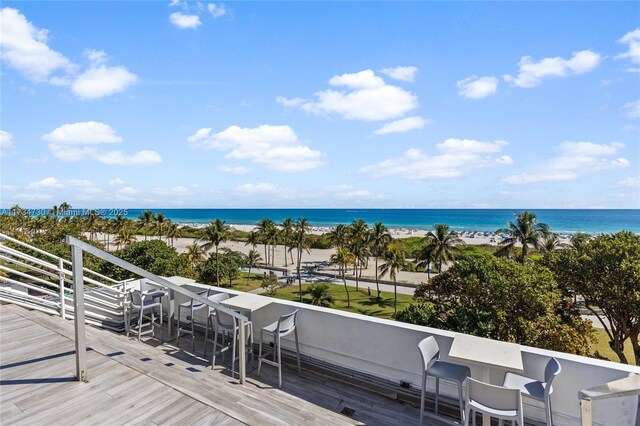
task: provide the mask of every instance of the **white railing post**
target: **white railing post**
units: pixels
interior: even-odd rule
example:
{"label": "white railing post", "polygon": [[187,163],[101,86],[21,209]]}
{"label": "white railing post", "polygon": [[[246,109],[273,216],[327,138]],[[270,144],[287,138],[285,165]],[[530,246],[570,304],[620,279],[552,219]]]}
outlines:
{"label": "white railing post", "polygon": [[592,426],[592,413],[591,400],[586,398],[580,400],[581,412],[581,426]]}
{"label": "white railing post", "polygon": [[59,275],[60,297],[60,311],[62,319],[66,319],[65,296],[65,282],[64,263],[62,258],[59,258],[59,264],[58,262],[59,271]]}
{"label": "white railing post", "polygon": [[86,344],[85,323],[84,300],[84,286],[82,249],[76,246],[72,246],[72,264],[74,299],[74,317],[75,339],[76,365],[76,377],[79,381],[88,382],[86,362]]}
{"label": "white railing post", "polygon": [[[239,353],[239,364],[238,368],[239,376],[239,380],[240,384],[244,384],[246,374],[245,370],[246,364],[246,337],[245,328],[247,324],[244,320],[239,320],[240,325],[239,330]],[[235,357],[234,353],[231,357]]]}

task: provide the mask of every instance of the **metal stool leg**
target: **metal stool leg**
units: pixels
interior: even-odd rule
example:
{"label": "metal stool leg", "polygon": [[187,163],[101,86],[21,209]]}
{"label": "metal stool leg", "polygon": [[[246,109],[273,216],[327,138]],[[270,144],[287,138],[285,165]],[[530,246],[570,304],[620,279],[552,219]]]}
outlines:
{"label": "metal stool leg", "polygon": [[298,372],[301,376],[301,365],[300,356],[299,345],[297,329],[296,327],[294,330],[295,341],[296,347],[297,360],[298,368]]}

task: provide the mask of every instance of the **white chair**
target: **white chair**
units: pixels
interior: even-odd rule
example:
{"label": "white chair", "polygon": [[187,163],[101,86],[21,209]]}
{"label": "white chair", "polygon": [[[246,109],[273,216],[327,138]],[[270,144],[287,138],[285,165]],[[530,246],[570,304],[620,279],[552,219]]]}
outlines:
{"label": "white chair", "polygon": [[[190,334],[192,338],[192,351],[195,351],[195,312],[208,307],[204,303],[198,302],[192,299],[190,301],[179,304],[177,316],[178,320],[178,328],[177,333],[176,346],[179,346],[179,342],[181,335],[181,333]],[[181,309],[189,309],[189,315],[187,315],[187,319],[190,323],[190,330],[184,329],[182,327]],[[210,295],[211,289],[196,294],[207,298]]]}
{"label": "white chair", "polygon": [[[211,368],[214,368],[216,356],[222,353],[224,355],[227,350],[232,349],[232,355],[231,372],[232,378],[235,373],[235,362],[238,358],[236,355],[236,346],[239,336],[239,331],[240,321],[235,317],[220,310],[214,308],[215,314],[210,316],[208,320],[211,322],[211,326],[214,332],[213,349]],[[246,322],[248,344],[245,350],[251,354],[251,360],[253,363],[253,329],[251,320]],[[218,342],[218,334],[221,333],[221,343]],[[213,324],[213,317],[215,317],[215,324]],[[227,340],[227,344],[224,343],[225,337]]]}
{"label": "white chair", "polygon": [[513,425],[524,426],[522,399],[520,390],[503,387],[489,384],[469,378],[467,384],[467,391],[465,404],[466,408],[464,425],[468,426],[471,418],[473,421],[473,425],[476,426],[476,413],[481,413],[486,414],[499,420],[499,426],[502,426],[504,420],[511,420]]}
{"label": "white chair", "polygon": [[[209,340],[209,330],[213,334],[214,328],[212,318],[216,316],[216,312],[213,307],[209,307],[208,311],[206,328],[205,331],[204,352],[204,356],[207,357],[207,347]],[[219,293],[212,295],[208,296],[208,300],[213,301],[211,302],[219,303],[230,298],[228,293]]]}
{"label": "white chair", "polygon": [[[159,313],[160,325],[162,328],[162,303],[153,299],[146,300],[146,295],[139,290],[135,290],[131,289],[129,293],[128,309],[125,310],[125,315],[128,311],[128,318],[125,319],[126,329],[126,336],[128,337],[131,330],[131,321],[132,319],[137,321],[137,330],[135,329],[132,331],[137,334],[139,341],[142,335],[150,334],[155,338],[155,322],[156,324],[155,308],[159,307]],[[143,327],[148,325],[150,329],[146,331],[143,331]],[[144,323],[145,319],[149,321],[148,323]],[[144,313],[148,312],[146,316]]]}
{"label": "white chair", "polygon": [[544,403],[545,407],[546,425],[553,426],[552,418],[551,395],[553,391],[552,383],[555,377],[559,375],[561,371],[561,367],[559,363],[555,358],[551,358],[546,365],[544,373],[544,382],[536,380],[523,376],[508,372],[505,376],[503,386],[514,389],[519,389],[522,395]]}
{"label": "white chair", "polygon": [[[298,311],[297,309],[293,312],[282,316],[275,322],[261,329],[260,338],[258,372],[258,376],[260,375],[262,362],[278,367],[278,387],[281,388],[282,384],[281,340],[281,338],[293,332],[295,338],[298,372],[301,375],[301,368],[299,346],[298,336],[296,322]],[[273,357],[273,361],[262,356],[262,347],[264,342],[264,333],[272,334],[274,340]]]}
{"label": "white chair", "polygon": [[456,382],[458,388],[461,422],[464,421],[463,392],[463,383],[470,375],[470,368],[466,366],[439,360],[439,347],[434,337],[430,336],[422,340],[418,345],[422,358],[423,363],[422,384],[420,419],[420,425],[423,424],[427,377],[430,376],[434,377],[436,381],[435,396],[435,415],[438,416],[439,392],[439,383],[440,379],[450,380]]}

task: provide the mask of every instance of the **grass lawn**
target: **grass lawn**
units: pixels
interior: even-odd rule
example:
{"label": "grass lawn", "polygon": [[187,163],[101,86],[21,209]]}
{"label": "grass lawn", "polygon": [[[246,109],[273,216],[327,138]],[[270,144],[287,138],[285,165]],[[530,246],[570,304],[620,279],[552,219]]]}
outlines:
{"label": "grass lawn", "polygon": [[[606,358],[611,361],[619,362],[619,358],[615,353],[609,346],[609,337],[603,329],[596,329],[597,342],[592,346],[592,350],[594,353],[598,351],[600,355]],[[635,359],[633,355],[632,350],[631,344],[628,339],[625,343],[625,348],[624,352],[627,358],[627,360],[631,365],[635,364]]]}
{"label": "grass lawn", "polygon": [[[346,311],[384,318],[388,319],[392,319],[394,308],[394,294],[391,292],[382,292],[382,298],[379,302],[375,296],[368,296],[366,289],[361,289],[356,291],[355,287],[349,287],[351,302],[351,308],[347,308],[347,297],[343,285],[329,284],[329,290],[335,301],[334,308]],[[292,301],[299,301],[299,295],[298,284],[278,289],[274,297]],[[413,300],[411,296],[403,294],[398,294],[397,301],[397,310],[399,311],[408,306]],[[309,288],[310,284],[302,284],[303,296],[303,302],[310,303],[311,297],[305,294],[305,290]]]}
{"label": "grass lawn", "polygon": [[262,283],[263,274],[251,273],[249,277],[249,272],[241,272],[239,278],[233,280],[231,288],[227,280],[221,278],[220,286],[226,288],[230,288],[235,290],[248,292],[260,287]]}

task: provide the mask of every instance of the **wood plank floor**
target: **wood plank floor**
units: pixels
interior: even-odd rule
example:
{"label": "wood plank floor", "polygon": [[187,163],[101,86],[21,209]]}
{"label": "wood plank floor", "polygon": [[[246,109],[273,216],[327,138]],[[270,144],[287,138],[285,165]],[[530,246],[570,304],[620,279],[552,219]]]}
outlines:
{"label": "wood plank floor", "polygon": [[[417,424],[419,411],[416,407],[306,371],[300,376],[286,366],[283,370],[283,388],[277,390],[277,373],[274,367],[265,366],[259,379],[252,370],[244,387],[229,376],[227,368],[217,365],[212,372],[204,358],[192,355],[190,338],[182,339],[180,348],[154,339],[143,342],[94,327],[87,327],[89,383],[77,383],[73,378],[75,366],[72,322],[36,311],[31,311],[12,305],[0,305],[0,421],[2,425],[134,424],[183,425],[200,424],[303,425],[307,424],[330,425],[401,425]],[[349,417],[341,414],[342,410],[354,412]],[[201,355],[201,348],[197,347],[196,353]]]}

